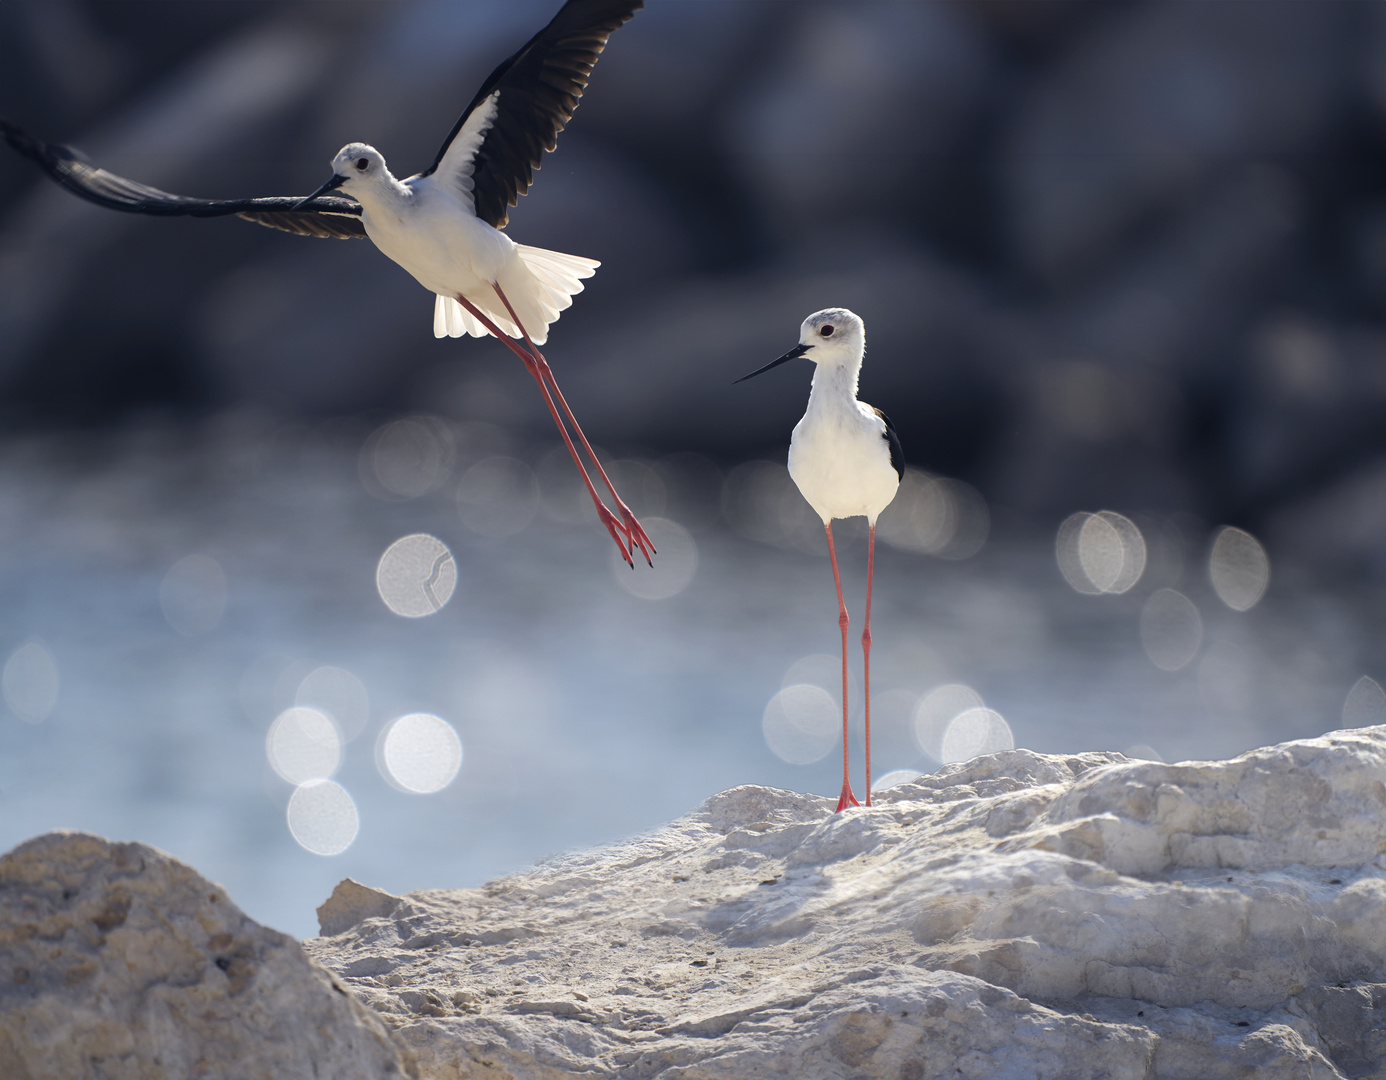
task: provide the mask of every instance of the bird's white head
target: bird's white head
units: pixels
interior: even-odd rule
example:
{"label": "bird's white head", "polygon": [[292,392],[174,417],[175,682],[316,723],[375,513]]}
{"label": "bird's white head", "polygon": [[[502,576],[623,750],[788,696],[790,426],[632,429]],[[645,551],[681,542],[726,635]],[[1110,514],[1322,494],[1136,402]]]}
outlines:
{"label": "bird's white head", "polygon": [[864,323],[859,316],[845,308],[830,308],[821,310],[807,317],[801,325],[800,346],[804,348],[803,356],[821,365],[847,366],[859,363],[864,353]]}
{"label": "bird's white head", "polygon": [[372,192],[397,183],[386,165],[383,155],[373,147],[363,143],[350,143],[339,151],[332,161],[333,177],[311,195],[299,202],[294,209],[303,207],[317,197],[335,189],[340,188],[359,201],[369,200]]}
{"label": "bird's white head", "polygon": [[851,372],[850,378],[854,382],[864,354],[864,323],[860,317],[846,308],[830,308],[818,311],[806,318],[802,324],[798,345],[774,361],[736,381],[744,381],[789,361],[801,357],[812,360],[822,368],[834,368]]}
{"label": "bird's white head", "polygon": [[377,184],[383,179],[393,180],[382,154],[372,146],[359,142],[345,145],[332,160],[333,176],[342,178],[338,186],[350,194],[357,194],[362,189]]}

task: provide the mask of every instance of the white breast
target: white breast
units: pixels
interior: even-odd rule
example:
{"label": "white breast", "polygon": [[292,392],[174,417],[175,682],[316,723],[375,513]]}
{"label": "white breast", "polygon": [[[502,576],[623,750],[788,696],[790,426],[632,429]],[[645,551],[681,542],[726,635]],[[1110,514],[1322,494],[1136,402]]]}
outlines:
{"label": "white breast", "polygon": [[410,196],[377,200],[362,199],[364,229],[377,247],[429,290],[443,295],[476,294],[488,289],[508,260],[514,258],[514,244],[508,237],[476,218],[453,193],[440,190],[427,178],[409,183]]}
{"label": "white breast", "polygon": [[848,409],[816,409],[812,407],[794,429],[789,452],[789,471],[800,491],[826,524],[830,519],[865,515],[872,524],[897,493],[899,477],[892,465],[884,422],[868,407],[854,400]]}

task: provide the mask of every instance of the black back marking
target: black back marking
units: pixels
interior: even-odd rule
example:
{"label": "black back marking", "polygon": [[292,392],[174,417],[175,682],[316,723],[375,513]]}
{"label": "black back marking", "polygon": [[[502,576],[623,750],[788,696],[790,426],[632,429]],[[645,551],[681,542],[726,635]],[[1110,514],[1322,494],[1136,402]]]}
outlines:
{"label": "black back marking", "polygon": [[905,464],[902,446],[894,425],[881,409],[872,407],[875,415],[882,420],[885,426],[883,437],[887,442],[889,447],[891,464],[900,479],[903,480]]}

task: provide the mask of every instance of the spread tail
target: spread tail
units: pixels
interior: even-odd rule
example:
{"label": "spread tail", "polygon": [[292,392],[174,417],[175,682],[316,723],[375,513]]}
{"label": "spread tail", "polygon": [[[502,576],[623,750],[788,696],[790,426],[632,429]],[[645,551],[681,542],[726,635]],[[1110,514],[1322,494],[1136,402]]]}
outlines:
{"label": "spread tail", "polygon": [[[517,244],[518,262],[502,271],[500,284],[536,345],[543,345],[547,340],[547,329],[572,302],[572,297],[583,290],[582,280],[591,276],[600,264],[596,260]],[[434,337],[487,336],[489,332],[453,298],[439,294],[435,301]],[[522,336],[493,291],[485,295],[468,298],[504,332],[515,339]]]}

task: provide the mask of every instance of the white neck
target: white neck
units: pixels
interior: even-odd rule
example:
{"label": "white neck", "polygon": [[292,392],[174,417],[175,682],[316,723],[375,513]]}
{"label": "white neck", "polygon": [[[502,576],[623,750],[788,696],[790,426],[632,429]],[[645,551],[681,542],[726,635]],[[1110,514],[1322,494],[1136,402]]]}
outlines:
{"label": "white neck", "polygon": [[817,363],[813,378],[809,404],[811,408],[817,402],[830,401],[839,402],[844,399],[853,400],[857,397],[861,361],[858,357],[855,361],[829,361]]}
{"label": "white neck", "polygon": [[411,198],[412,193],[408,186],[402,183],[386,170],[382,176],[354,183],[349,188],[347,193],[357,200],[368,211],[380,211],[387,207],[396,205]]}

